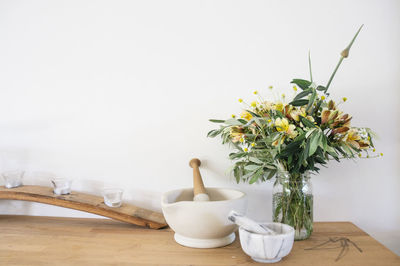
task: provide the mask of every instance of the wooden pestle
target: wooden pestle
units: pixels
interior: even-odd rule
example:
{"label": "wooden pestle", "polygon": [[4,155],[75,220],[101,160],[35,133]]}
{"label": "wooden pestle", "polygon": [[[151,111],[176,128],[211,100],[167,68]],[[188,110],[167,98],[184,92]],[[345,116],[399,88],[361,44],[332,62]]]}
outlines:
{"label": "wooden pestle", "polygon": [[195,158],[191,160],[190,160],[189,164],[193,169],[193,188],[194,196],[193,200],[196,201],[208,201],[210,200],[209,195],[208,195],[204,186],[202,178],[199,169],[200,164],[201,166],[201,162],[199,159]]}

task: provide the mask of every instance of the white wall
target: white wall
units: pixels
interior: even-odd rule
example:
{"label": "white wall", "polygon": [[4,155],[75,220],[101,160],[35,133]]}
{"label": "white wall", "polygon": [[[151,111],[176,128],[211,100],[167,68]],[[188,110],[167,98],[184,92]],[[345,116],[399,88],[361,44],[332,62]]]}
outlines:
{"label": "white wall", "polygon": [[[315,80],[325,84],[339,57],[340,51],[346,46],[360,24],[366,24],[331,88],[332,95],[338,99],[345,96],[350,100],[342,107],[354,116],[353,125],[372,127],[381,137],[376,143],[378,151],[386,155],[382,158],[355,162],[332,163],[313,179],[315,194],[315,221],[351,221],[400,255],[400,193],[399,163],[400,5],[399,1],[149,1],[10,1],[0,1],[0,150],[2,170],[20,167],[27,170],[26,184],[49,184],[48,179],[54,174],[74,178],[74,190],[97,192],[104,186],[125,187],[125,200],[144,207],[159,210],[160,193],[171,189],[191,186],[191,170],[188,166],[189,159],[196,156],[203,160],[202,174],[207,185],[238,188],[248,193],[250,198],[249,215],[258,220],[271,220],[271,183],[256,185],[236,185],[226,173],[231,162],[226,158],[230,149],[221,145],[219,139],[206,139],[206,133],[216,126],[208,122],[208,118],[225,118],[241,110],[236,98],[252,99],[251,92],[256,88],[263,92],[271,83],[279,89],[290,88],[289,81],[293,78],[308,78],[307,53],[311,49]],[[90,216],[76,211],[24,202],[0,201],[0,214]]]}

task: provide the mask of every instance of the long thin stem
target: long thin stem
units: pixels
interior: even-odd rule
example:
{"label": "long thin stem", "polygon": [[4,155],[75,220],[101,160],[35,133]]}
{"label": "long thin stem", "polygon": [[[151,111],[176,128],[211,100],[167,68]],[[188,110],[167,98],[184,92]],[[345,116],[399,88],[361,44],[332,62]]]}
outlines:
{"label": "long thin stem", "polygon": [[342,51],[340,60],[339,61],[326,86],[326,88],[324,92],[326,94],[329,87],[336,73],[344,58],[347,58],[349,54],[349,52],[354,42],[361,30],[364,25],[362,24],[358,30],[348,46]]}
{"label": "long thin stem", "polygon": [[326,86],[325,93],[325,95],[327,91],[336,73],[344,58],[342,55],[337,65],[334,70],[334,71],[331,76]]}
{"label": "long thin stem", "polygon": [[311,63],[310,50],[308,54],[309,65],[310,79],[311,82],[313,82],[312,71]]}

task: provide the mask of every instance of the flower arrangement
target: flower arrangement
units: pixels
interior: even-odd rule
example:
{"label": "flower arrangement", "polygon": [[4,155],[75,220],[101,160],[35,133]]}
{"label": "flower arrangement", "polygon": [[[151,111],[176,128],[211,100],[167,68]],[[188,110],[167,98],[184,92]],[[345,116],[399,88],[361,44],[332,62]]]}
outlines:
{"label": "flower arrangement", "polygon": [[208,132],[209,137],[222,136],[222,144],[229,143],[236,149],[228,157],[234,161],[232,171],[237,182],[243,181],[252,184],[258,181],[265,181],[281,173],[285,173],[289,175],[290,182],[282,182],[284,188],[282,193],[287,191],[293,195],[281,195],[277,200],[274,194],[274,220],[287,223],[298,229],[303,228],[305,224],[309,224],[308,233],[312,232],[312,198],[307,197],[297,185],[303,175],[309,172],[318,172],[321,165],[325,166],[329,160],[337,160],[362,157],[368,158],[377,157],[373,142],[374,134],[369,128],[351,126],[352,116],[340,110],[340,105],[348,100],[345,96],[337,103],[331,99],[328,90],[333,79],[343,59],[348,57],[351,46],[362,28],[362,25],[348,46],[341,54],[340,59],[326,86],[318,85],[313,82],[310,55],[309,62],[310,80],[295,79],[291,81],[295,95],[293,99],[287,103],[285,94],[276,101],[271,101],[263,98],[258,91],[253,91],[257,99],[249,104],[239,98],[239,102],[245,105],[245,110],[238,118],[233,114],[231,119],[223,120],[211,119],[212,122],[221,124],[220,128]]}

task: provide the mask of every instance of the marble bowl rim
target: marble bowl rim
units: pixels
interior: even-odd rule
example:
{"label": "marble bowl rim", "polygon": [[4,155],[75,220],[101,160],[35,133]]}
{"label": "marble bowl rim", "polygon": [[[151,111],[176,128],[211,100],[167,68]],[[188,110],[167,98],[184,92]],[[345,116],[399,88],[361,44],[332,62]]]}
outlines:
{"label": "marble bowl rim", "polygon": [[277,222],[263,222],[259,224],[265,225],[274,224],[278,224],[282,225],[288,229],[288,230],[286,233],[282,233],[274,235],[266,234],[261,234],[257,233],[247,230],[241,226],[239,226],[239,231],[243,231],[253,236],[259,236],[269,238],[275,238],[284,236],[288,236],[289,237],[292,233],[294,236],[294,232],[295,232],[293,227],[289,225]]}

